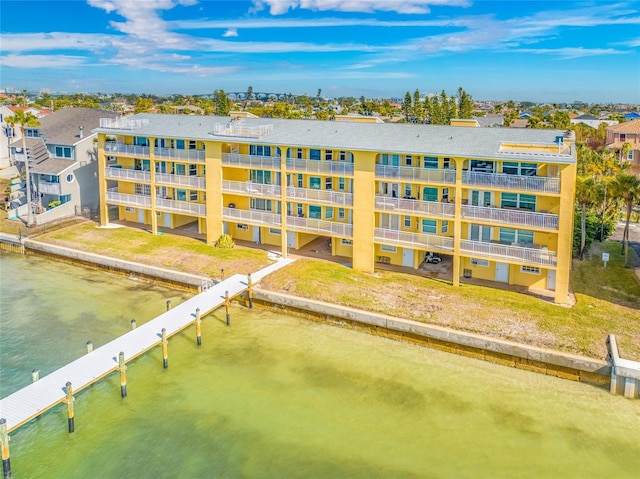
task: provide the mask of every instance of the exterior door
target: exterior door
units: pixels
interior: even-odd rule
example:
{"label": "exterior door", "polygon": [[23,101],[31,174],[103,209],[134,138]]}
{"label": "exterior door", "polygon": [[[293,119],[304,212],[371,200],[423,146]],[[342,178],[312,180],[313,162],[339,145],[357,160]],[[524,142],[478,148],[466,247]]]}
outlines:
{"label": "exterior door", "polygon": [[287,234],[287,246],[295,248],[296,246],[296,235],[295,231],[288,231]]}
{"label": "exterior door", "polygon": [[504,263],[496,262],[496,266],[495,279],[497,282],[501,282],[508,283],[509,281],[509,263]]}
{"label": "exterior door", "polygon": [[140,223],[144,223],[145,221],[145,210],[140,208],[138,210],[138,222]]}
{"label": "exterior door", "polygon": [[253,231],[253,240],[256,244],[260,244],[261,240],[260,231],[260,227],[258,226],[254,226],[252,227]]}
{"label": "exterior door", "polygon": [[164,213],[164,219],[163,226],[166,227],[171,227],[171,213]]}
{"label": "exterior door", "polygon": [[402,265],[406,267],[410,267],[413,268],[414,266],[414,250],[407,248],[403,248],[403,256]]}
{"label": "exterior door", "polygon": [[548,268],[547,273],[547,289],[553,291],[555,291],[556,285],[556,271]]}
{"label": "exterior door", "polygon": [[471,240],[483,242],[490,242],[492,237],[492,229],[490,226],[482,225],[471,224],[470,226],[469,237]]}
{"label": "exterior door", "polygon": [[476,190],[472,190],[470,193],[470,204],[473,206],[488,206],[493,205],[493,196],[492,192]]}

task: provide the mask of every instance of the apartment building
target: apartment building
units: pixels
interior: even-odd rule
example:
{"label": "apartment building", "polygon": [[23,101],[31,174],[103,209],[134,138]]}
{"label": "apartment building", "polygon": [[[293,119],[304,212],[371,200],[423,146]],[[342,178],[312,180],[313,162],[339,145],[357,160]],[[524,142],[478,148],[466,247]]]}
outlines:
{"label": "apartment building", "polygon": [[[640,177],[640,119],[636,119],[631,121],[625,122],[610,126],[606,129],[606,148],[613,150],[617,152],[621,161],[628,161],[630,165],[630,172]],[[625,145],[628,145],[628,151],[625,151]]]}
{"label": "apartment building", "polygon": [[97,130],[101,220],[105,225],[111,218],[144,224],[151,229],[190,227],[204,235],[208,243],[214,243],[224,232],[237,239],[272,245],[286,255],[289,248],[298,249],[322,236],[330,241],[332,254],[349,258],[354,269],[372,272],[377,262],[419,268],[428,252],[439,253],[451,261],[454,286],[469,277],[492,281],[497,286],[511,284],[554,291],[555,302],[567,303],[572,242],[576,162],[573,133],[558,130],[492,129],[474,127],[268,119],[245,117],[216,117],[140,114],[124,119],[104,119]]}

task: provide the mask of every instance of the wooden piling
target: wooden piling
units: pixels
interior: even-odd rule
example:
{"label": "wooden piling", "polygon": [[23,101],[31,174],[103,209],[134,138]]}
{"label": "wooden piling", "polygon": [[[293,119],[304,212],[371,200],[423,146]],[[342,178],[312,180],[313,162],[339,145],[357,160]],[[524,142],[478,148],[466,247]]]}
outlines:
{"label": "wooden piling", "polygon": [[249,309],[253,309],[253,297],[252,282],[251,275],[249,272],[247,281],[248,289],[248,295]]}
{"label": "wooden piling", "polygon": [[200,308],[197,308],[195,314],[196,314],[195,323],[196,327],[196,331],[197,345],[201,346],[202,342],[201,337],[201,321]]}
{"label": "wooden piling", "polygon": [[225,291],[225,301],[226,321],[226,325],[229,326],[230,324],[230,303],[229,290]]}
{"label": "wooden piling", "polygon": [[132,330],[136,329],[137,325],[136,321],[135,319],[131,319],[130,323],[131,327],[131,331]]}
{"label": "wooden piling", "polygon": [[124,352],[119,352],[119,365],[120,377],[121,393],[121,397],[124,398],[127,396],[127,390],[126,371],[127,367],[126,366]]}
{"label": "wooden piling", "polygon": [[67,382],[65,386],[66,392],[66,400],[68,411],[68,429],[69,433],[73,433],[75,429],[74,420],[74,409],[73,404],[75,399],[74,399],[72,391],[72,386],[71,382]]}
{"label": "wooden piling", "polygon": [[166,309],[168,312],[171,308],[171,300],[167,300],[166,303]]}
{"label": "wooden piling", "polygon": [[168,343],[167,339],[166,328],[162,328],[161,332],[162,338],[162,350],[163,362],[163,366],[165,369],[168,368]]}
{"label": "wooden piling", "polygon": [[93,350],[93,342],[90,340],[88,340],[86,344],[87,352],[87,353],[91,353]]}
{"label": "wooden piling", "polygon": [[0,418],[0,437],[2,461],[3,465],[3,473],[5,479],[11,477],[11,470],[10,459],[9,442],[10,438],[8,432],[5,418]]}
{"label": "wooden piling", "polygon": [[41,372],[37,369],[33,369],[31,375],[32,383],[34,383],[38,381],[39,379],[39,374]]}

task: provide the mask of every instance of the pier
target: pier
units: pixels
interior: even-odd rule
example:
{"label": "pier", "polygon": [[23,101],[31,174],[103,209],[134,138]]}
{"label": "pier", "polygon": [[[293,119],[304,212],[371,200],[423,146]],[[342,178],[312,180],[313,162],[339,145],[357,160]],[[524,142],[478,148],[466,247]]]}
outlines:
{"label": "pier", "polygon": [[226,304],[229,298],[234,298],[248,290],[250,283],[255,284],[267,275],[291,263],[293,259],[279,258],[276,262],[248,276],[236,274],[216,284],[181,304],[171,308],[167,304],[167,311],[159,316],[104,345],[95,349],[88,350],[87,354],[77,359],[44,377],[0,400],[0,418],[6,419],[6,429],[9,433],[59,404],[67,402],[67,384],[71,384],[75,394],[111,373],[120,369],[120,353],[124,353],[124,361],[128,362],[163,342],[163,337],[168,338],[195,323],[199,316],[203,316]]}

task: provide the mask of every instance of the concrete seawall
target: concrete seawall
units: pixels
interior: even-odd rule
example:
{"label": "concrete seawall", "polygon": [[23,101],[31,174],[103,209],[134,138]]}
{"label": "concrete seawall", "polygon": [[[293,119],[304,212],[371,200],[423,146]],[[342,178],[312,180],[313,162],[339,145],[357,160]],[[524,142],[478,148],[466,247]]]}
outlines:
{"label": "concrete seawall", "polygon": [[374,334],[394,339],[403,340],[454,353],[517,368],[609,388],[611,379],[611,367],[606,361],[545,349],[417,322],[354,309],[268,291],[260,289],[254,289],[254,303],[264,307],[302,316],[310,319],[328,322],[352,329],[362,330]]}

